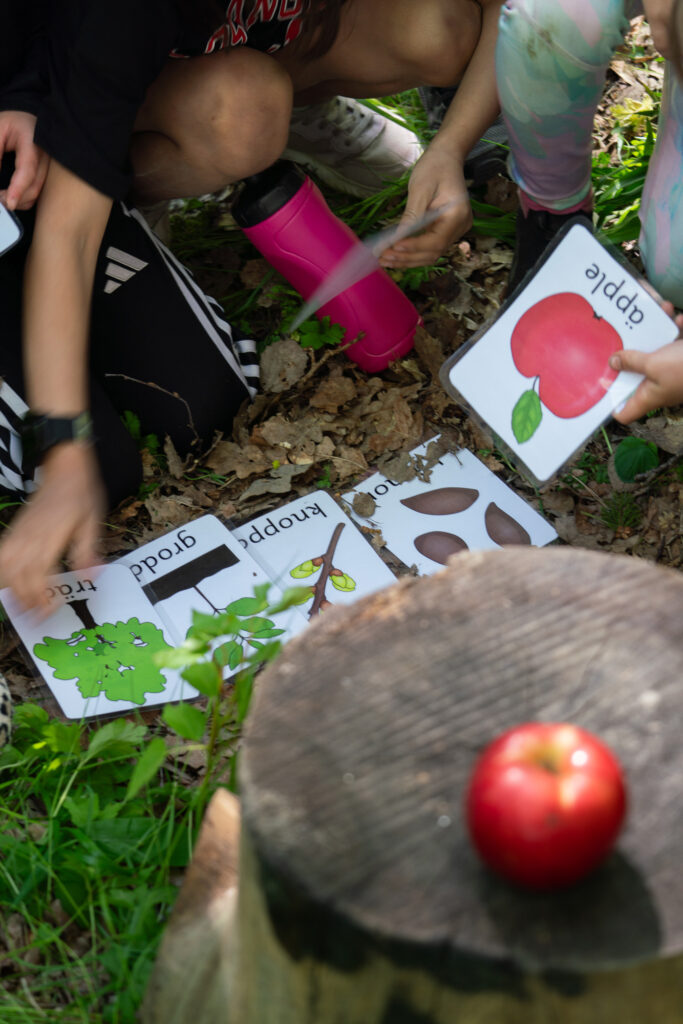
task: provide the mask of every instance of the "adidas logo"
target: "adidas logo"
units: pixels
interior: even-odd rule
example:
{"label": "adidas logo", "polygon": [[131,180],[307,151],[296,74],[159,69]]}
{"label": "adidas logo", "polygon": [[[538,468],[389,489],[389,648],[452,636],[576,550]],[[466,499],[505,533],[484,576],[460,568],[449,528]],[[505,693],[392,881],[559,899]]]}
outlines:
{"label": "adidas logo", "polygon": [[110,294],[117,290],[122,284],[132,278],[138,272],[146,267],[147,263],[111,245],[106,251],[106,256],[109,261],[105,269],[107,279],[104,288],[104,293]]}

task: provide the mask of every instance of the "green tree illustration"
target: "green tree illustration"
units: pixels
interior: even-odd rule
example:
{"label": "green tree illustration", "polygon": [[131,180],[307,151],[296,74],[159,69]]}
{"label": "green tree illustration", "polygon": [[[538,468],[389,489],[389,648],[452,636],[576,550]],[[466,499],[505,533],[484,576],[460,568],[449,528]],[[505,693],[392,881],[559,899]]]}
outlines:
{"label": "green tree illustration", "polygon": [[157,625],[134,618],[124,621],[90,625],[75,631],[67,639],[47,637],[34,646],[34,656],[48,663],[53,670],[55,679],[66,680],[75,679],[81,695],[86,699],[104,694],[111,701],[126,700],[140,705],[145,704],[146,694],[163,692],[167,680],[153,661],[155,652],[170,649]]}

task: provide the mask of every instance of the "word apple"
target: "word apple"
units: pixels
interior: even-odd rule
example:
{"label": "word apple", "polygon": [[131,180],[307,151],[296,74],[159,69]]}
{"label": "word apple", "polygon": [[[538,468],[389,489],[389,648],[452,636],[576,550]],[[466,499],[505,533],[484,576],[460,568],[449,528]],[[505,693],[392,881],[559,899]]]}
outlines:
{"label": "word apple", "polygon": [[572,724],[531,722],[508,730],[485,749],[475,766],[466,795],[466,818],[472,842],[486,864],[508,879],[531,888],[555,888],[580,880],[603,860],[614,843],[622,825],[626,808],[626,790],[619,761],[598,737]]}
{"label": "word apple", "polygon": [[512,416],[512,429],[518,442],[522,443],[531,437],[540,424],[542,417],[541,403],[559,418],[573,418],[586,412],[601,399],[618,374],[609,367],[609,357],[616,351],[623,348],[621,337],[613,326],[595,313],[590,303],[582,295],[569,292],[548,296],[531,307],[520,317],[511,335],[511,354],[516,367],[522,375],[538,380],[538,395],[534,389],[524,392],[516,404]]}

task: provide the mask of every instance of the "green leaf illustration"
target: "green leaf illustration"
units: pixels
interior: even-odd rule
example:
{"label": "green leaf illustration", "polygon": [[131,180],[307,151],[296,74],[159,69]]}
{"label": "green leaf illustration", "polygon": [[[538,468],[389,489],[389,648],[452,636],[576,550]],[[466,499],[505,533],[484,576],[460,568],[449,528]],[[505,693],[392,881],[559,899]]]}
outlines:
{"label": "green leaf illustration", "polygon": [[627,437],[618,444],[614,454],[614,467],[619,478],[625,482],[632,482],[637,475],[651,470],[659,466],[659,455],[655,443],[638,437]]}
{"label": "green leaf illustration", "polygon": [[330,575],[329,579],[336,590],[344,592],[350,592],[356,589],[356,582],[351,577],[344,573],[341,575]]}
{"label": "green leaf illustration", "polygon": [[75,630],[68,639],[44,637],[42,642],[34,646],[35,657],[48,663],[53,670],[55,679],[76,681],[81,695],[86,699],[104,694],[109,701],[123,700],[144,705],[147,694],[162,692],[166,684],[165,677],[154,661],[155,653],[169,649],[160,629],[152,623],[141,622],[135,617],[124,622],[104,623],[93,628]]}
{"label": "green leaf illustration", "polygon": [[539,395],[532,389],[524,392],[516,403],[512,413],[512,430],[517,441],[522,444],[531,438],[542,421],[542,408]]}
{"label": "green leaf illustration", "polygon": [[319,566],[314,566],[312,560],[307,560],[290,571],[290,576],[295,579],[303,579],[309,577],[319,569]]}

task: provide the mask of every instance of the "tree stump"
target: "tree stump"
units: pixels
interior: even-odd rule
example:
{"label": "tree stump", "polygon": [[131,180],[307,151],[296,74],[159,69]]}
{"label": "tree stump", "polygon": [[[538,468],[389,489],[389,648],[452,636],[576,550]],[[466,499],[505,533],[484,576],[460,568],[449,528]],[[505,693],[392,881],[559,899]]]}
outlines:
{"label": "tree stump", "polygon": [[[667,1024],[683,1023],[683,741],[683,576],[634,559],[576,549],[510,549],[457,555],[439,575],[401,583],[325,616],[289,645],[259,679],[241,760],[242,824],[236,949],[225,1016],[210,1019],[237,1024]],[[476,756],[497,733],[526,720],[569,721],[598,733],[613,749],[625,767],[630,794],[630,815],[614,854],[586,881],[557,893],[527,893],[497,878],[478,861],[467,838],[462,815],[463,793]]]}

